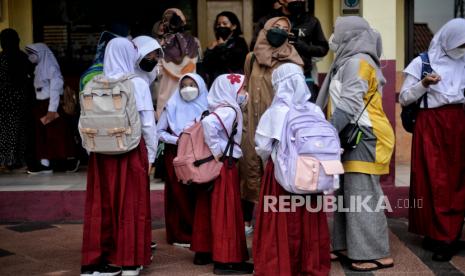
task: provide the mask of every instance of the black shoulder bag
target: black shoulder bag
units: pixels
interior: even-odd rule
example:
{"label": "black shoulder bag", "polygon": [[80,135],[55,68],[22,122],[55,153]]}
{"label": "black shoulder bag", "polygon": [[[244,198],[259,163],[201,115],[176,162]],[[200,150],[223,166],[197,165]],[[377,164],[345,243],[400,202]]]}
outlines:
{"label": "black shoulder bag", "polygon": [[355,122],[356,123],[350,123],[344,127],[344,128],[339,134],[340,141],[341,143],[341,147],[345,150],[352,150],[356,148],[360,142],[362,138],[363,133],[359,126],[358,122],[373,98],[375,94],[373,94],[369,99],[360,114]]}
{"label": "black shoulder bag", "polygon": [[[413,133],[415,123],[418,112],[419,111],[422,100],[424,104],[424,108],[428,108],[427,93],[425,93],[422,97],[415,102],[407,106],[403,107],[400,115],[401,117],[402,124],[405,130],[410,133]],[[432,70],[427,52],[420,53],[420,55],[422,62],[422,74],[421,72],[422,79],[427,75],[432,73]]]}

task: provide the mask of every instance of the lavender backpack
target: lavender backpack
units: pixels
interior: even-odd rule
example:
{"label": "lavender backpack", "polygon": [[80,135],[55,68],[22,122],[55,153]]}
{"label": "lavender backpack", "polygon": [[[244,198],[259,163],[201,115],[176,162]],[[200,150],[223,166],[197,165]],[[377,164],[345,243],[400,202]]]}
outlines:
{"label": "lavender backpack", "polygon": [[303,105],[297,106],[292,106],[289,111],[284,125],[283,134],[276,150],[276,154],[274,159],[275,165],[275,177],[279,184],[287,191],[294,194],[329,193],[339,188],[339,175],[344,173],[343,167],[341,161],[341,147],[337,131],[325,118],[320,108],[312,103],[308,102]]}

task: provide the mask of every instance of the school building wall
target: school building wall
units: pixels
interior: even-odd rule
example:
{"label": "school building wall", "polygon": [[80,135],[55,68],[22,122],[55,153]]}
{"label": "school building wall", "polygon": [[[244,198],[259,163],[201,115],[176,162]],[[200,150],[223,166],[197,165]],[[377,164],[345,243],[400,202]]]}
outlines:
{"label": "school building wall", "polygon": [[1,10],[0,19],[0,30],[7,28],[11,28],[15,29],[18,33],[20,37],[21,41],[21,47],[25,48],[24,47],[29,44],[33,42],[32,7],[32,0],[1,0],[0,12]]}
{"label": "school building wall", "polygon": [[[361,15],[376,29],[380,32],[383,40],[383,49],[382,64],[384,74],[387,80],[387,84],[384,88],[384,107],[387,115],[396,132],[396,152],[391,165],[391,174],[382,180],[386,192],[396,194],[400,197],[405,196],[405,191],[398,193],[395,186],[395,161],[408,163],[410,159],[410,146],[411,136],[402,129],[399,116],[400,108],[396,100],[396,94],[399,90],[402,80],[401,72],[404,67],[405,45],[405,22],[404,17],[406,0],[361,0],[362,4]],[[198,35],[204,48],[212,37],[212,13],[209,9],[221,10],[231,8],[237,12],[243,26],[245,38],[250,41],[252,34],[253,0],[220,1],[200,0],[197,3],[197,27]],[[21,38],[21,47],[33,41],[32,4],[32,0],[1,0],[1,14],[0,29],[10,27],[17,30]],[[341,0],[315,0],[315,14],[320,21],[324,32],[327,38],[332,34],[336,18],[341,15]],[[327,72],[333,59],[331,51],[322,61],[318,62],[317,66],[322,78]]]}

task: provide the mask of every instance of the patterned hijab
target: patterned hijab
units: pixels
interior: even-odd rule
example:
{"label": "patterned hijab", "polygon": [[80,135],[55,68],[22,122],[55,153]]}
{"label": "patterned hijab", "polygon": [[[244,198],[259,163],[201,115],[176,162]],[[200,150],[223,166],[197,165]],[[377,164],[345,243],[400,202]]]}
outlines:
{"label": "patterned hijab", "polygon": [[[199,46],[195,38],[191,35],[187,33],[183,32],[177,32],[173,33],[165,34],[165,41],[163,47],[164,54],[164,58],[165,62],[172,62],[178,65],[181,64],[185,56],[187,56],[190,58],[194,58],[198,56],[198,50]],[[173,8],[169,8],[164,13],[162,22],[168,20],[174,14],[180,17],[182,21],[182,25],[186,25],[186,19],[184,15],[181,10]]]}

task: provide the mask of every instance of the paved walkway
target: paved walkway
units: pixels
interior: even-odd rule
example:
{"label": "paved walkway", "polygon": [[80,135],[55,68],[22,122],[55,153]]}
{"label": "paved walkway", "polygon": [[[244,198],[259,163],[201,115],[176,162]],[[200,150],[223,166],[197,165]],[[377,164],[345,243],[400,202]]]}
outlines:
{"label": "paved walkway", "polygon": [[[33,275],[79,275],[80,263],[80,253],[82,234],[82,224],[65,224],[53,225],[37,224],[0,225],[0,275],[28,276]],[[421,249],[421,239],[407,232],[407,225],[404,219],[389,219],[390,239],[392,254],[396,264],[393,268],[383,270],[372,273],[355,273],[339,263],[333,261],[331,275],[396,275],[465,275],[465,250],[463,250],[448,263],[439,263],[431,261],[431,253]],[[154,253],[153,263],[143,271],[142,275],[212,275],[212,265],[202,266],[192,265],[193,253],[186,249],[168,245],[164,242],[164,228],[153,229],[153,237],[158,241],[159,247]],[[252,243],[249,236],[248,241],[249,249]]]}
{"label": "paved walkway", "polygon": [[[53,174],[37,175],[30,175],[25,173],[25,169],[18,169],[8,173],[0,173],[0,192],[8,191],[85,191],[86,187],[86,166],[81,166],[79,171],[75,173],[55,172]],[[151,190],[163,190],[163,182],[157,181],[152,178],[151,181]]]}

